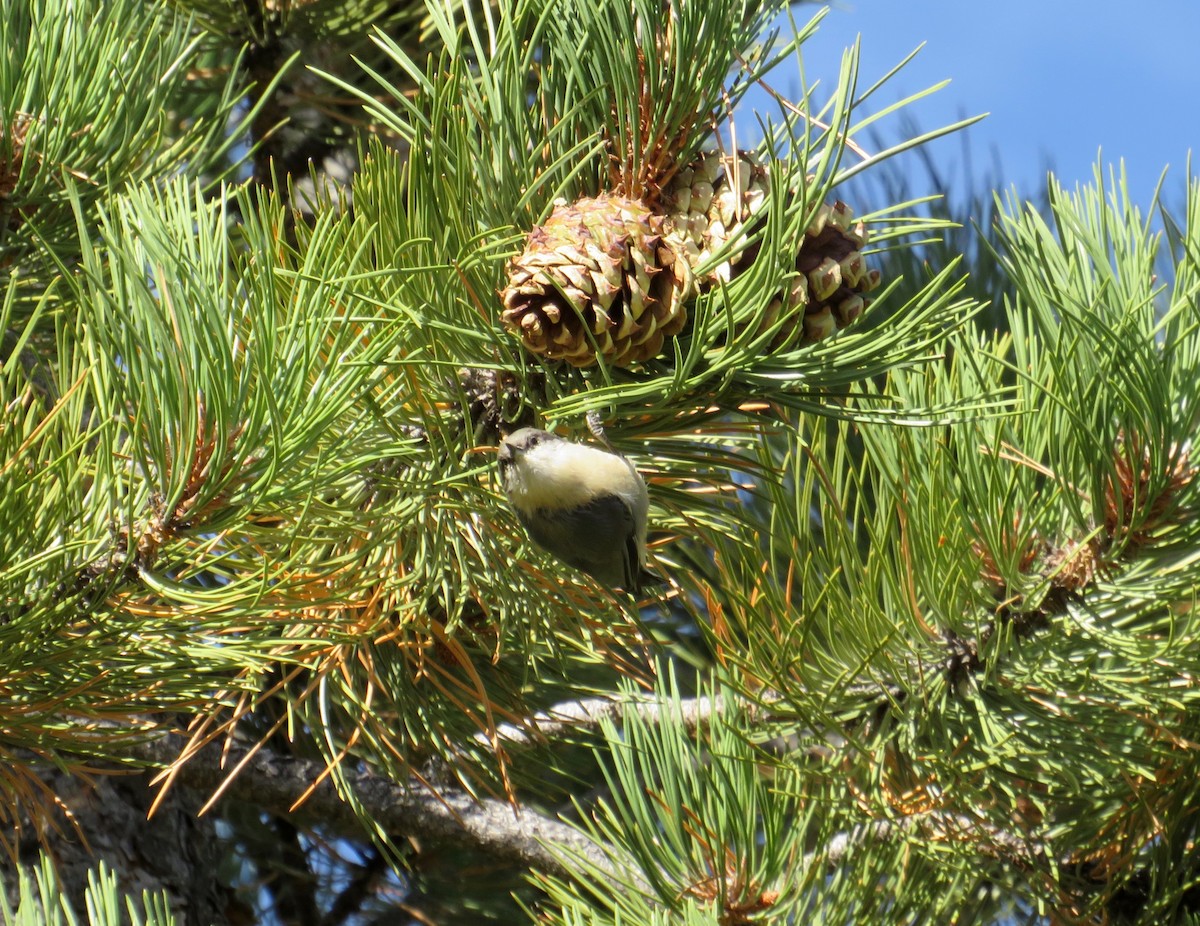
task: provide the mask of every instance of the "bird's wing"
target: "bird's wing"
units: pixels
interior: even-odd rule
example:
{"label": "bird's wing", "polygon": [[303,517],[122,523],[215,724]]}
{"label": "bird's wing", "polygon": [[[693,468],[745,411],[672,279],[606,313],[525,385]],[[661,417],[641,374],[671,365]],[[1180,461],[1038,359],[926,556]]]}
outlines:
{"label": "bird's wing", "polygon": [[585,505],[569,510],[541,511],[536,518],[520,518],[529,534],[536,543],[568,564],[588,574],[610,587],[636,591],[640,569],[634,514],[623,499],[615,495],[600,495]]}

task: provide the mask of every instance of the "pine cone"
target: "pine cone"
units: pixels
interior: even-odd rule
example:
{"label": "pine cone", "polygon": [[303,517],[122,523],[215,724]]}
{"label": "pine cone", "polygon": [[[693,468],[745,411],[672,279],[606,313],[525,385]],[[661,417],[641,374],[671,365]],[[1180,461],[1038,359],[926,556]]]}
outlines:
{"label": "pine cone", "polygon": [[683,300],[688,273],[686,266],[662,240],[662,220],[637,201],[615,196],[602,196],[558,203],[545,223],[530,232],[524,252],[510,262],[508,283],[501,292],[503,322],[532,353],[584,367],[595,364],[598,354],[617,367],[651,359],[661,352],[665,337],[679,333],[687,319]]}
{"label": "pine cone", "polygon": [[[696,161],[678,171],[664,191],[664,205],[667,211],[664,227],[665,240],[694,270],[707,262],[713,253],[722,247],[764,204],[769,190],[769,176],[765,167],[749,151],[730,156],[708,151],[700,155]],[[695,282],[689,279],[689,298],[719,281],[728,282],[735,274],[735,268],[752,261],[752,253],[744,249],[732,255]]]}
{"label": "pine cone", "polygon": [[860,249],[869,238],[864,223],[853,224],[853,210],[840,200],[821,206],[806,230],[806,235],[796,259],[797,275],[786,292],[772,304],[775,311],[794,311],[803,306],[803,343],[815,342],[850,324],[860,316],[871,300],[865,295],[881,285],[880,270],[867,268]]}
{"label": "pine cone", "polygon": [[[817,341],[853,322],[870,303],[865,294],[880,285],[880,271],[867,269],[860,249],[868,237],[863,223],[853,224],[853,211],[844,202],[822,205],[810,223],[795,262],[797,273],[785,290],[772,302],[760,328],[771,326],[784,311],[803,319],[802,326],[782,331],[773,349],[799,333],[802,344]],[[760,211],[770,190],[770,173],[751,152],[739,152],[732,156],[709,152],[678,172],[664,190],[665,240],[695,271]],[[688,296],[705,291],[719,281],[728,282],[753,263],[759,249],[750,245],[688,283]]]}

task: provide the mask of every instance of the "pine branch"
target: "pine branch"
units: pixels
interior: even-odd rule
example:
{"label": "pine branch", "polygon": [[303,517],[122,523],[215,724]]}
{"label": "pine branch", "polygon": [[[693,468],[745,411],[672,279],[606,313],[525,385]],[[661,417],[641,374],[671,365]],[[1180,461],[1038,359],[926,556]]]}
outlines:
{"label": "pine branch", "polygon": [[[476,850],[513,865],[530,867],[562,877],[569,873],[556,853],[567,850],[607,869],[606,857],[587,839],[568,826],[535,811],[490,798],[477,799],[460,790],[442,788],[435,794],[419,783],[399,784],[365,770],[344,773],[345,785],[354,789],[356,801],[381,829],[399,838],[407,836],[427,839],[436,844]],[[176,784],[209,791],[225,785],[223,800],[247,801],[269,813],[292,815],[303,795],[303,816],[347,837],[362,838],[362,821],[350,804],[339,796],[322,762],[257,750],[237,775],[229,779],[228,769],[241,763],[250,750],[237,744],[227,748],[215,742],[197,752],[179,768]],[[176,744],[165,736],[144,741],[133,748],[131,758],[168,766],[176,757]]]}
{"label": "pine branch", "polygon": [[364,902],[370,895],[374,885],[385,875],[388,869],[387,859],[382,852],[375,850],[370,855],[357,874],[338,895],[321,922],[321,926],[336,926],[349,920],[359,913]]}
{"label": "pine branch", "polygon": [[[272,908],[283,921],[303,926],[319,926],[321,918],[315,882],[301,838],[302,832],[288,817],[274,816],[269,827],[279,836],[274,849],[277,857],[270,867],[274,875],[264,879],[264,886],[273,897]],[[264,870],[263,859],[257,859],[259,870]]]}
{"label": "pine branch", "polygon": [[[881,820],[858,826],[833,838],[819,850],[806,854],[803,865],[805,869],[821,864],[832,870],[845,863],[855,850],[875,842],[896,839],[910,840],[915,834],[934,842],[967,841],[980,848],[980,853],[1027,870],[1044,865],[1050,854],[1044,842],[1024,838],[1013,832],[995,827],[985,821],[960,814],[932,811],[895,820]],[[1064,866],[1074,864],[1071,858],[1063,858],[1057,863]]]}
{"label": "pine branch", "polygon": [[[657,724],[663,720],[664,714],[661,702],[650,698],[636,701],[597,697],[563,702],[533,716],[524,725],[502,724],[495,731],[495,740],[507,747],[529,747],[540,741],[557,738],[576,733],[598,731],[603,720],[619,721],[631,712],[635,712],[644,723]],[[679,717],[670,717],[674,721],[681,717],[686,730],[691,733],[710,719],[712,715],[725,709],[727,699],[704,697],[683,699],[678,706]],[[480,744],[489,745],[494,738],[480,732],[475,738]],[[748,705],[741,703],[741,709],[746,710]]]}

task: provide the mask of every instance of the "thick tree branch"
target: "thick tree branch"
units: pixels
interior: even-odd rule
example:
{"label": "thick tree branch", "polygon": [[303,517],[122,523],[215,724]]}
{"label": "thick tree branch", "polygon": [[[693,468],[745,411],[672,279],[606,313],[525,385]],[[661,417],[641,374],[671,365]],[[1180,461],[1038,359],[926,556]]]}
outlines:
{"label": "thick tree branch", "polygon": [[[475,798],[459,790],[441,789],[437,794],[418,784],[401,785],[367,771],[344,771],[344,779],[364,812],[382,830],[397,837],[413,837],[434,843],[478,850],[506,862],[561,876],[569,874],[549,847],[584,856],[605,869],[609,867],[603,854],[588,840],[568,826],[535,811],[490,798]],[[284,815],[296,812],[296,802],[309,791],[300,810],[304,817],[344,836],[363,837],[362,817],[338,793],[327,775],[310,793],[309,788],[327,771],[324,762],[257,751],[230,781],[228,770],[242,761],[249,750],[236,745],[227,749],[215,742],[193,754],[179,769],[176,783],[207,792],[225,786],[221,801],[246,801],[272,813]],[[167,766],[177,757],[178,745],[167,737],[146,740],[135,748],[136,758]]]}

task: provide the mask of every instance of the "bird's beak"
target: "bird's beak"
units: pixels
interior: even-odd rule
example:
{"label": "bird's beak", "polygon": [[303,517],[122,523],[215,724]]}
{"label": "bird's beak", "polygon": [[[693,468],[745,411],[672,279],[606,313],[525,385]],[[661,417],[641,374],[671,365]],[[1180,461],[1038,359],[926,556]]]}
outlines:
{"label": "bird's beak", "polygon": [[502,440],[498,449],[498,460],[502,463],[510,463],[517,457],[517,452],[515,448],[505,440]]}

